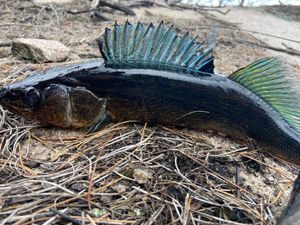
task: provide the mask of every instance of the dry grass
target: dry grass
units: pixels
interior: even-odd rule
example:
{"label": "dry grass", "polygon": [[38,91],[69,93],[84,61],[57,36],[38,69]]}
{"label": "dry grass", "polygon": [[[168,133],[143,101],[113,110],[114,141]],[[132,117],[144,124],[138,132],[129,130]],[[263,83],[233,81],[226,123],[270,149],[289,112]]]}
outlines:
{"label": "dry grass", "polygon": [[[246,152],[246,148],[214,135],[189,131],[180,131],[162,127],[157,128],[128,123],[112,124],[100,132],[90,135],[77,134],[67,135],[68,131],[52,130],[24,124],[3,110],[4,125],[1,134],[2,138],[1,181],[1,223],[29,224],[36,223],[46,224],[62,220],[50,209],[56,209],[78,221],[114,224],[166,224],[170,223],[187,224],[247,224],[258,223],[267,224],[274,220],[274,210],[282,204],[288,189],[292,184],[291,174],[284,169],[270,165],[271,159],[266,159],[256,151]],[[259,193],[258,187],[247,185],[245,177],[254,175],[273,191],[269,193]],[[40,156],[32,152],[36,146],[45,146],[47,150],[42,152]],[[50,154],[46,160],[44,154]]]}
{"label": "dry grass", "polygon": [[[87,136],[83,130],[66,130],[42,126],[20,118],[0,108],[0,137],[1,141],[0,172],[0,224],[56,224],[70,222],[74,224],[235,224],[272,224],[286,203],[295,175],[296,169],[269,155],[260,153],[250,143],[239,143],[216,134],[161,127],[156,127],[128,122],[110,125],[101,131]],[[13,35],[17,37],[23,36],[38,37],[42,35],[50,39],[61,40],[83,59],[98,54],[96,46],[91,43],[105,25],[101,22],[91,22],[88,15],[69,15],[61,8],[53,8],[49,10],[38,8],[18,9],[25,1],[10,3],[2,1],[0,5],[4,10],[0,16],[1,22],[0,27],[4,27],[1,38],[8,39]],[[237,44],[232,41],[238,32],[222,31],[218,37],[218,45],[216,50],[217,68],[223,72],[229,72],[265,54],[261,49]],[[33,70],[42,70],[53,65],[33,64],[10,57],[9,49],[0,48],[3,54],[0,60],[0,81],[2,85],[21,79]],[[175,25],[189,30],[193,33],[197,32],[199,24],[189,20],[178,20]],[[146,22],[153,20],[158,21],[162,18],[153,14],[156,10],[152,10],[152,16],[147,15]],[[202,20],[205,26],[217,23],[207,18]],[[123,15],[115,14],[112,16],[126,19]],[[243,38],[254,39],[249,35],[243,34]],[[166,17],[167,23],[175,22]],[[19,22],[26,19],[30,22]],[[2,24],[13,24],[6,27]],[[207,31],[199,35],[206,35]]]}

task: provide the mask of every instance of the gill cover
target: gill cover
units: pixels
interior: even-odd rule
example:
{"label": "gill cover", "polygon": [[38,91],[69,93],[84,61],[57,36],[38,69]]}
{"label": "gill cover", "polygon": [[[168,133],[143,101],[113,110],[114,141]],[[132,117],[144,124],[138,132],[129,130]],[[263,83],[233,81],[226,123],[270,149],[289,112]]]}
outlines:
{"label": "gill cover", "polygon": [[262,99],[281,115],[284,120],[292,127],[300,132],[300,94],[292,78],[290,69],[277,58],[271,57],[269,58],[261,59],[245,67],[240,69],[229,76],[229,80],[230,79],[240,84],[254,93]]}
{"label": "gill cover", "polygon": [[93,93],[89,91],[84,88],[76,87],[69,87],[62,85],[56,84],[52,84],[44,90],[41,103],[39,107],[38,112],[36,112],[36,119],[42,122],[62,127],[73,127],[77,128],[90,126],[100,119],[104,113],[106,101],[97,97]]}
{"label": "gill cover", "polygon": [[195,38],[191,37],[188,32],[181,36],[173,26],[166,27],[162,21],[156,28],[152,23],[150,25],[146,26],[139,22],[134,25],[127,21],[125,24],[121,26],[116,23],[113,27],[112,30],[107,28],[102,36],[98,40],[100,51],[107,67],[118,69],[129,69],[133,68],[144,69],[151,69],[178,72],[190,75],[212,75],[214,67],[213,63],[212,46],[205,47],[205,45],[198,43]]}

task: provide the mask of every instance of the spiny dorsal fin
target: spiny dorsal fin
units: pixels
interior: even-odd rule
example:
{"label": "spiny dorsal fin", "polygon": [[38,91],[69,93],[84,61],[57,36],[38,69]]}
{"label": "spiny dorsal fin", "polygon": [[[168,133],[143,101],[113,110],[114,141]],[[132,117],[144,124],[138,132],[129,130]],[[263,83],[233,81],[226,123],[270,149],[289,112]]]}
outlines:
{"label": "spiny dorsal fin", "polygon": [[277,58],[272,57],[259,60],[251,64],[244,68],[240,69],[229,76],[230,79],[242,85],[253,92],[261,98],[272,107],[293,127],[298,131],[300,131],[300,94],[291,78],[291,72],[289,68],[285,65]]}
{"label": "spiny dorsal fin", "polygon": [[105,62],[106,66],[113,68],[128,69],[133,68],[162,70],[166,71],[179,72],[187,74],[208,75],[212,75],[214,67],[213,63],[212,46],[206,48],[201,44],[196,41],[196,37],[192,38],[187,32],[181,37],[173,26],[166,27],[162,21],[156,28],[152,23],[147,26],[145,26],[139,22],[133,25],[127,21],[122,27],[116,23],[115,24],[112,30],[107,28],[98,41],[101,54]]}

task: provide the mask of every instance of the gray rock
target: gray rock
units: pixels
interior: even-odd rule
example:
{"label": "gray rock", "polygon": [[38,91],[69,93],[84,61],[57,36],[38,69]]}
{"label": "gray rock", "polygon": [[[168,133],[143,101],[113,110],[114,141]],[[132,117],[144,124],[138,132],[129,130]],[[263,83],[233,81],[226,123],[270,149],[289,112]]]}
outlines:
{"label": "gray rock", "polygon": [[13,40],[12,45],[12,53],[17,57],[25,59],[30,60],[41,62],[58,62],[65,61],[68,57],[70,52],[69,48],[60,42],[52,40],[36,39],[17,38]]}

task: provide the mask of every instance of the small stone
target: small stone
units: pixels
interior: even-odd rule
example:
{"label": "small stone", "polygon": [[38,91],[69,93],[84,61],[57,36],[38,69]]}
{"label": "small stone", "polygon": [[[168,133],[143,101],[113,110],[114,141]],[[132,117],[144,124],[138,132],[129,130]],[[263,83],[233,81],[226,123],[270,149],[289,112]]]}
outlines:
{"label": "small stone", "polygon": [[13,40],[12,45],[12,54],[20,58],[41,62],[59,62],[64,61],[68,58],[70,49],[60,42],[54,40],[34,39],[20,38],[18,38]]}
{"label": "small stone", "polygon": [[87,188],[87,185],[84,183],[80,182],[76,183],[78,182],[75,183],[71,185],[71,189],[79,192]]}
{"label": "small stone", "polygon": [[75,0],[33,0],[33,3],[37,5],[53,4],[63,5],[64,4],[69,4],[73,2]]}
{"label": "small stone", "polygon": [[118,184],[114,186],[112,186],[112,188],[113,190],[119,193],[123,193],[127,190],[127,186],[126,186],[122,184]]}
{"label": "small stone", "polygon": [[134,169],[133,174],[134,179],[140,184],[144,184],[146,183],[153,178],[153,175],[151,171],[147,169],[137,168],[139,169]]}
{"label": "small stone", "polygon": [[112,200],[112,196],[107,195],[104,195],[100,196],[99,200],[104,204],[110,204]]}

